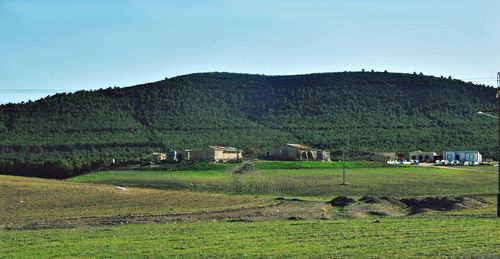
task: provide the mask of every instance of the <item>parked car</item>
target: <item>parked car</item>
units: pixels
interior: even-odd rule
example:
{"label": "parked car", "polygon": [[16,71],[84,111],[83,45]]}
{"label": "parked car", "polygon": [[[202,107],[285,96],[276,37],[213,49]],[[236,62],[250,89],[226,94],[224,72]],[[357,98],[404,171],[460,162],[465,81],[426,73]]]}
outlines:
{"label": "parked car", "polygon": [[452,160],[454,161],[451,161],[450,165],[460,165],[461,163],[461,162],[457,160]]}
{"label": "parked car", "polygon": [[479,165],[479,162],[475,161],[466,161],[462,164],[464,165],[471,166]]}
{"label": "parked car", "polygon": [[444,166],[449,164],[447,160],[436,160],[435,163],[436,166]]}
{"label": "parked car", "polygon": [[398,159],[400,160],[397,160],[397,164],[403,165],[407,165],[412,164],[410,163],[412,162],[408,161],[402,159]]}

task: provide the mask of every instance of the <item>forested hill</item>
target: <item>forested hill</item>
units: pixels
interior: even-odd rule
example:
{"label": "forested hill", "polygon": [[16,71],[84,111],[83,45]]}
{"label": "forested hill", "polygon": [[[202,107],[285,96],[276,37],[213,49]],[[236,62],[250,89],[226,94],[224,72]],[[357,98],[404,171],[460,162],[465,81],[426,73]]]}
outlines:
{"label": "forested hill", "polygon": [[137,158],[152,150],[167,147],[171,149],[195,148],[210,145],[230,145],[246,149],[254,147],[270,147],[286,143],[301,143],[315,147],[337,151],[345,145],[348,131],[350,138],[350,149],[355,153],[387,151],[405,152],[417,149],[440,151],[445,148],[480,150],[486,157],[493,158],[497,151],[497,120],[477,115],[478,110],[496,110],[495,88],[476,85],[458,80],[419,75],[381,72],[344,72],[286,76],[270,76],[228,73],[202,73],[186,75],[151,83],[123,88],[111,88],[94,91],[81,91],[69,94],[57,94],[34,102],[0,105],[0,159],[4,168],[14,168],[16,164],[62,160],[63,166],[86,169],[103,161]]}

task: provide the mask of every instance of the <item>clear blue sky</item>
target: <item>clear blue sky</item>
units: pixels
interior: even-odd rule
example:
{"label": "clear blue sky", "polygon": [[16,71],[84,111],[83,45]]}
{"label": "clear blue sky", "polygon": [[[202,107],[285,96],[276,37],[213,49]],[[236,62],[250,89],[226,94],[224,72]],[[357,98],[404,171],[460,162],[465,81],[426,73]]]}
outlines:
{"label": "clear blue sky", "polygon": [[32,100],[58,92],[132,85],[195,72],[222,71],[277,75],[323,72],[371,70],[405,72],[421,72],[425,74],[458,78],[479,78],[475,82],[496,85],[495,75],[500,69],[500,0],[407,0],[346,0],[340,1],[317,0],[313,1],[283,0],[204,0],[196,1],[184,0],[162,1],[64,0],[56,1],[0,0],[0,103]]}

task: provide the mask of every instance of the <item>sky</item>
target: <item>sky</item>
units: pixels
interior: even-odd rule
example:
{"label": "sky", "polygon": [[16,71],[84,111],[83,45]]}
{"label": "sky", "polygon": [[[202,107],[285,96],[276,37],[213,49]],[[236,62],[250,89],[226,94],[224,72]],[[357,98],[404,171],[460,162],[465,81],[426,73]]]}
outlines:
{"label": "sky", "polygon": [[44,0],[0,0],[0,103],[34,100],[59,92],[71,92],[83,89],[96,89],[117,86],[123,87],[141,83],[152,82],[188,73],[218,71],[273,75],[369,70],[412,73],[421,72],[427,75],[448,76],[489,85],[496,85],[496,73],[500,71],[500,1],[496,0],[337,0],[198,0],[119,0]]}

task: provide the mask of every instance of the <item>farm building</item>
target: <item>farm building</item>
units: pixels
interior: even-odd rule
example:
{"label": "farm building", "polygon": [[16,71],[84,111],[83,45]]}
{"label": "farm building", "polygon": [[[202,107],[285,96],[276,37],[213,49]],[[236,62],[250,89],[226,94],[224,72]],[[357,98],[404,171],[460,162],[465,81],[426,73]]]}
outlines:
{"label": "farm building", "polygon": [[159,152],[155,152],[153,153],[148,155],[142,158],[143,161],[148,161],[154,163],[160,163],[165,161],[166,159],[166,154],[164,153]]}
{"label": "farm building", "polygon": [[450,161],[450,162],[456,160],[456,161],[465,162],[474,162],[481,163],[482,161],[482,155],[477,151],[443,151],[443,159]]}
{"label": "farm building", "polygon": [[287,144],[272,150],[267,150],[263,152],[265,152],[262,156],[267,159],[280,160],[287,160],[298,161],[302,160],[309,161],[330,161],[330,152],[321,150],[316,150],[306,146],[298,144]]}
{"label": "farm building", "polygon": [[236,148],[232,147],[212,146],[207,146],[209,147],[199,150],[186,150],[184,154],[184,159],[187,160],[199,161],[216,162],[223,162],[241,159],[242,157],[242,151]]}
{"label": "farm building", "polygon": [[438,155],[434,152],[425,152],[421,150],[417,150],[409,153],[409,158],[412,160],[417,160],[420,162],[434,162],[435,160],[435,156]]}

